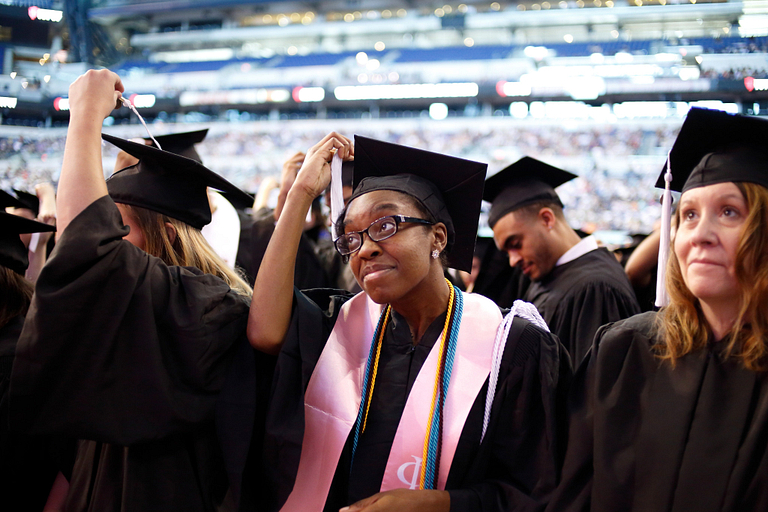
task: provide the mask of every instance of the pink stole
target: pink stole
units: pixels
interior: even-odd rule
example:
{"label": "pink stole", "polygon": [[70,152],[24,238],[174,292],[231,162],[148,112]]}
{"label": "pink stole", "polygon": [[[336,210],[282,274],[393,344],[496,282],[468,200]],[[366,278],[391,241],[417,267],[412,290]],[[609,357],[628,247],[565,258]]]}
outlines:
{"label": "pink stole", "polygon": [[[333,329],[311,377],[305,395],[305,429],[299,466],[293,489],[281,512],[322,511],[343,448],[356,420],[361,400],[362,382],[371,342],[382,308],[361,293],[343,305]],[[464,306],[451,379],[444,408],[442,449],[437,487],[443,490],[459,438],[470,409],[490,372],[493,348],[497,329],[503,318],[497,306],[487,298],[472,294],[463,294]],[[438,340],[424,363],[408,397],[390,453],[381,487],[382,491],[400,488],[417,488],[426,426],[429,419],[438,355]]]}

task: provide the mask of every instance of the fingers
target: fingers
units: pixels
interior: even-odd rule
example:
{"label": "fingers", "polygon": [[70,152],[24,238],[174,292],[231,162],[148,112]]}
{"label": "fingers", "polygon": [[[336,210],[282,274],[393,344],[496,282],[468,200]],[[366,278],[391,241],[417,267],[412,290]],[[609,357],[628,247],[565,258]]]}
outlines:
{"label": "fingers", "polygon": [[81,76],[71,84],[69,89],[70,107],[70,114],[78,115],[82,113],[97,113],[102,119],[108,115],[116,108],[116,104],[124,91],[124,86],[119,76],[113,72],[106,69],[100,70],[90,70]]}
{"label": "fingers", "polygon": [[345,160],[351,159],[354,153],[354,147],[352,141],[346,137],[336,132],[332,132],[328,134],[308,152],[308,158],[311,156],[320,155],[327,162],[329,163],[334,154],[338,153],[341,158]]}
{"label": "fingers", "polygon": [[359,501],[347,507],[342,508],[339,512],[359,512],[364,510],[378,501],[382,497],[384,493],[378,493]]}

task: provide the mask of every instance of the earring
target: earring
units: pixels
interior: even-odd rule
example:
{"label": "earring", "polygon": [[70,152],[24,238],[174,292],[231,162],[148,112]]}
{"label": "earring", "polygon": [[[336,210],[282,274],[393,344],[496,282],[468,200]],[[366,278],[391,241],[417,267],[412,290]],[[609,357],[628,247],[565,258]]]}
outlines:
{"label": "earring", "polygon": [[431,254],[431,255],[433,259],[437,259],[439,257],[440,253],[437,249],[434,249]]}

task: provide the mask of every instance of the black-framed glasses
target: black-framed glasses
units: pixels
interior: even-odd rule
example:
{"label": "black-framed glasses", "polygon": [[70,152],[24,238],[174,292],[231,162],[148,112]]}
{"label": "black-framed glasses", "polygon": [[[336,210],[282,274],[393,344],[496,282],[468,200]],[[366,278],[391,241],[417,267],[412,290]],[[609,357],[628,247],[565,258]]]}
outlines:
{"label": "black-framed glasses", "polygon": [[401,223],[415,223],[429,225],[433,225],[434,223],[424,219],[399,215],[390,215],[378,219],[374,221],[364,230],[345,233],[334,240],[335,247],[342,256],[347,257],[360,249],[362,245],[362,234],[365,233],[372,241],[377,242],[384,240],[391,237],[396,234]]}

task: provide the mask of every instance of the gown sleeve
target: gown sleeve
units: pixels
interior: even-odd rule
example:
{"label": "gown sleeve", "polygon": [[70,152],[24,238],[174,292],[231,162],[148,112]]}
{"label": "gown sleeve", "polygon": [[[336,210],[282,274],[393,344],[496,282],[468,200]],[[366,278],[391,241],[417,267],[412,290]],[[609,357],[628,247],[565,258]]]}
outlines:
{"label": "gown sleeve", "polygon": [[574,367],[578,367],[591,345],[599,328],[603,325],[639,314],[640,310],[635,297],[607,283],[598,281],[583,286],[575,293],[570,294],[557,305],[556,324],[551,326],[553,333],[557,334],[570,353]]}
{"label": "gown sleeve", "polygon": [[245,335],[249,300],[232,292],[222,280],[193,268],[170,267],[121,238],[128,232],[113,201],[106,195],[88,206],[64,231],[40,278],[17,348],[11,383],[10,414],[13,427],[37,433],[60,433],[80,438],[124,445],[159,439],[173,433],[191,431],[205,421],[213,420],[214,407],[236,339]]}
{"label": "gown sleeve", "polygon": [[268,487],[273,490],[269,495],[265,510],[277,509],[287,498],[293,488],[300,458],[304,431],[304,394],[310,378],[334,325],[341,307],[352,295],[341,290],[319,289],[299,291],[295,288],[291,323],[275,368],[268,412],[266,420],[264,450],[265,473],[270,481]]}
{"label": "gown sleeve", "polygon": [[[636,371],[637,362],[646,359],[638,355],[641,351],[648,352],[647,340],[634,334],[632,330],[623,327],[626,322],[621,322],[617,329],[615,323],[607,324],[598,329],[593,344],[576,372],[568,398],[569,427],[567,441],[567,448],[562,471],[562,479],[547,508],[547,512],[562,511],[574,512],[591,510],[593,493],[596,437],[599,441],[607,434],[596,431],[596,418],[601,425],[609,425],[614,434],[611,438],[617,439],[614,453],[631,452],[631,440],[637,428],[633,414],[612,413],[612,418],[607,418],[601,402],[615,402],[619,397],[622,410],[638,411],[641,407],[637,390],[643,386],[642,372]],[[617,497],[617,509],[630,509],[631,495]],[[625,468],[615,474],[626,474]],[[636,337],[643,342],[635,342]],[[633,371],[637,377],[632,378]]]}
{"label": "gown sleeve", "polygon": [[[519,511],[540,510],[557,484],[564,449],[566,392],[571,376],[570,360],[567,353],[556,337],[521,319],[516,319],[510,332],[500,371],[500,378],[492,407],[489,425],[485,438],[477,449],[477,455],[460,482],[451,483],[454,467],[447,484],[457,485],[457,489],[449,491],[451,499],[451,511]],[[466,426],[462,442],[472,437]],[[487,382],[479,396],[485,397]],[[477,400],[474,406],[484,405],[484,400]],[[515,324],[523,329],[516,331]]]}

